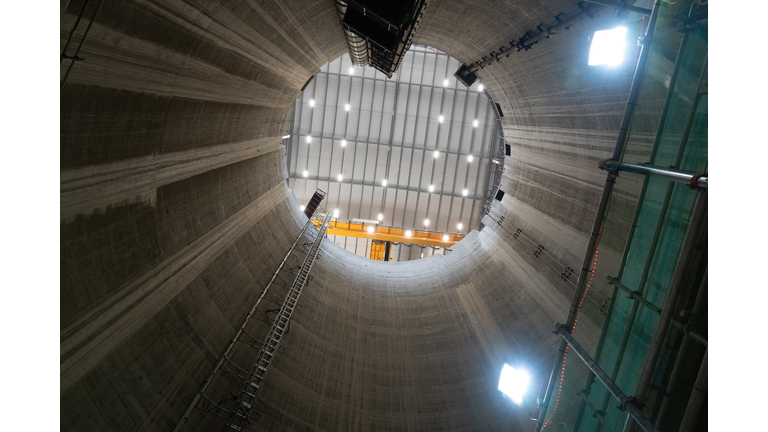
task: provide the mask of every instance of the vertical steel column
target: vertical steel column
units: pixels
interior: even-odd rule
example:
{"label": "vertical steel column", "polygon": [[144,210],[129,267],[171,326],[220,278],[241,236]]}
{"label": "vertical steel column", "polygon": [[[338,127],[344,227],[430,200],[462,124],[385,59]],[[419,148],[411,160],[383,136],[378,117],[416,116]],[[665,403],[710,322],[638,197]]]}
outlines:
{"label": "vertical steel column", "polygon": [[708,351],[705,351],[704,357],[701,365],[687,406],[678,432],[693,432],[699,417],[699,412],[707,396],[708,374]]}

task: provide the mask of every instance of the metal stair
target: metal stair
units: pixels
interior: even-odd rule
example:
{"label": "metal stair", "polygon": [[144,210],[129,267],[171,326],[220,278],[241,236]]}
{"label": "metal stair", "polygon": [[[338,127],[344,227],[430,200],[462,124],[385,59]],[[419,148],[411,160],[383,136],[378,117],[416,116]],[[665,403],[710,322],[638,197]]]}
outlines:
{"label": "metal stair", "polygon": [[249,375],[244,381],[234,407],[227,419],[224,431],[241,431],[249,422],[249,416],[254,404],[258,390],[262,384],[267,370],[279,347],[281,339],[285,333],[292,314],[295,308],[302,289],[306,284],[312,266],[328,228],[332,216],[329,211],[325,216],[323,222],[301,267],[268,334],[256,360],[253,365]]}

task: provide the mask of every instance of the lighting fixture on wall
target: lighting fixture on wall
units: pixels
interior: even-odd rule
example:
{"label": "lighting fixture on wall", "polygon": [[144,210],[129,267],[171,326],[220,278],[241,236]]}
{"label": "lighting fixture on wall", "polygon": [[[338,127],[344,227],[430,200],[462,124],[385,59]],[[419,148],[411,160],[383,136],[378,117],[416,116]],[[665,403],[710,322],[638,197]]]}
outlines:
{"label": "lighting fixture on wall", "polygon": [[498,389],[514,402],[516,405],[522,405],[522,400],[525,393],[527,391],[530,380],[530,376],[523,370],[513,368],[507,364],[504,364],[499,381]]}
{"label": "lighting fixture on wall", "polygon": [[590,49],[588,64],[593,66],[602,65],[616,66],[623,61],[626,44],[627,27],[619,27],[611,30],[596,31],[592,38],[592,43]]}

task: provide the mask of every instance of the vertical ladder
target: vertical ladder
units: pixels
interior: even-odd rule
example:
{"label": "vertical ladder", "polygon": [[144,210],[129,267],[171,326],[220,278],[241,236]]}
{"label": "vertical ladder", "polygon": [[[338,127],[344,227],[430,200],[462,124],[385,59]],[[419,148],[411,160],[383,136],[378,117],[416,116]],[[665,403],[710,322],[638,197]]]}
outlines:
{"label": "vertical ladder", "polygon": [[258,356],[251,369],[249,376],[244,381],[234,407],[227,420],[224,431],[234,430],[239,432],[249,421],[249,416],[254,404],[257,392],[262,384],[268,367],[278,349],[282,337],[286,330],[302,289],[306,284],[312,265],[318,253],[322,241],[325,237],[332,215],[327,212],[317,235],[301,267],[267,336]]}

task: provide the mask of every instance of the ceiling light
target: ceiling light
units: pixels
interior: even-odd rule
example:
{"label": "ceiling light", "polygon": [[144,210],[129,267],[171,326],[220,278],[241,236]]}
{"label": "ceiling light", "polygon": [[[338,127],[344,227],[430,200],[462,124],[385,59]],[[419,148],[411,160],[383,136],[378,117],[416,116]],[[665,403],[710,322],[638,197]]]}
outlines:
{"label": "ceiling light", "polygon": [[449,81],[448,79],[444,79],[443,84],[444,87],[447,87],[449,85]]}
{"label": "ceiling light", "polygon": [[343,179],[343,176],[344,175],[340,174],[337,177],[337,179],[340,183]]}
{"label": "ceiling light", "polygon": [[612,30],[598,31],[594,33],[590,49],[588,65],[610,65],[615,66],[622,62],[624,55],[624,51],[626,44],[625,40],[627,31],[626,27],[620,27]]}
{"label": "ceiling light", "polygon": [[425,219],[424,222],[424,226],[427,227],[428,227],[430,222],[429,219]]}
{"label": "ceiling light", "polygon": [[306,138],[306,142],[309,143],[311,143],[312,138],[310,137],[312,136],[307,136]]}
{"label": "ceiling light", "polygon": [[467,196],[468,192],[467,188],[466,190],[465,188],[462,192],[463,197],[464,196]]}
{"label": "ceiling light", "polygon": [[283,139],[288,139],[292,136],[290,135],[286,135],[281,138]]}
{"label": "ceiling light", "polygon": [[442,240],[445,242],[449,241],[449,236],[446,234],[445,233],[442,237]]}
{"label": "ceiling light", "polygon": [[350,67],[348,71],[350,75],[354,74],[354,67]]}
{"label": "ceiling light", "polygon": [[303,211],[305,210],[305,206],[304,205],[300,205],[300,210]]}
{"label": "ceiling light", "polygon": [[473,127],[478,127],[479,123],[479,122],[476,118],[473,122]]}
{"label": "ceiling light", "polygon": [[383,187],[386,187],[388,183],[386,179],[383,179],[381,184],[382,184]]}
{"label": "ceiling light", "polygon": [[309,171],[305,170],[303,172],[303,177],[307,178],[306,177],[308,176],[308,172]]}
{"label": "ceiling light", "polygon": [[381,214],[378,214],[378,220],[381,221],[383,220],[383,214],[379,213]]}
{"label": "ceiling light", "polygon": [[345,105],[345,111],[349,111],[350,109],[350,104],[348,103],[346,104]]}
{"label": "ceiling light", "polygon": [[484,86],[481,84],[479,84],[478,87],[478,91],[482,91],[484,90]]}
{"label": "ceiling light", "polygon": [[464,229],[463,228],[463,225],[460,221],[457,225],[457,229],[460,230]]}
{"label": "ceiling light", "polygon": [[442,115],[441,114],[438,118],[439,123],[443,123],[444,119],[444,116]]}
{"label": "ceiling light", "polygon": [[521,405],[523,396],[527,390],[530,379],[529,375],[524,371],[515,369],[504,363],[499,382],[498,389],[511,399],[517,404]]}
{"label": "ceiling light", "polygon": [[408,230],[405,232],[405,236],[410,238],[412,235],[412,231]]}
{"label": "ceiling light", "polygon": [[433,157],[436,158],[440,157],[439,156],[439,151],[437,150],[436,149],[433,153]]}
{"label": "ceiling light", "polygon": [[431,192],[434,192],[434,187],[433,185],[429,185],[428,189],[430,193]]}
{"label": "ceiling light", "polygon": [[315,102],[312,98],[309,102],[309,106],[312,107],[316,106],[315,105]]}
{"label": "ceiling light", "polygon": [[370,233],[374,233],[375,229],[373,226],[368,226],[367,231]]}
{"label": "ceiling light", "polygon": [[473,160],[473,154],[472,156],[471,154],[467,156],[467,160],[468,162],[472,162]]}
{"label": "ceiling light", "polygon": [[347,143],[346,140],[341,140],[341,146],[344,147],[345,147]]}

